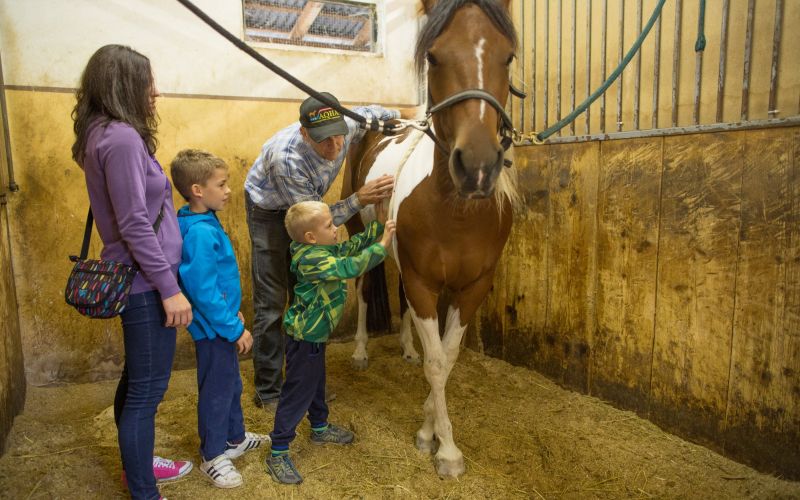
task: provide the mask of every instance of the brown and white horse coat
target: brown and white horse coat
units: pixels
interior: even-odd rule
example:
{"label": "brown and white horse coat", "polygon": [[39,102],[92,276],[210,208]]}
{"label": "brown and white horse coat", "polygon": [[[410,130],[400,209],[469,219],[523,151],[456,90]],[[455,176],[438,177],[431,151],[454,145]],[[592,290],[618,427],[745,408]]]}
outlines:
{"label": "brown and white horse coat", "polygon": [[[432,388],[424,405],[424,421],[415,438],[418,449],[435,454],[436,469],[441,476],[456,477],[464,472],[463,455],[454,442],[445,399],[445,385],[458,356],[464,331],[491,287],[497,263],[510,231],[514,199],[514,171],[503,167],[504,152],[499,140],[500,115],[497,109],[482,98],[465,98],[433,114],[433,123],[440,146],[416,129],[388,139],[371,133],[349,155],[343,197],[364,183],[385,173],[396,175],[395,189],[388,212],[397,219],[397,230],[392,252],[400,270],[408,306],[400,336],[406,360],[418,359],[411,337],[409,316],[414,322],[423,350],[425,376]],[[423,2],[430,26],[423,28],[417,54],[428,59],[428,90],[433,104],[466,90],[477,89],[505,104],[509,89],[508,65],[514,56],[516,36],[507,13],[507,0],[443,0],[440,5],[434,0]],[[366,365],[366,307],[359,280],[359,318],[354,361]],[[440,336],[437,302],[444,289],[449,291],[445,326]],[[374,218],[374,209],[370,207],[361,212],[364,221]],[[360,224],[348,224],[348,230],[357,230]]]}

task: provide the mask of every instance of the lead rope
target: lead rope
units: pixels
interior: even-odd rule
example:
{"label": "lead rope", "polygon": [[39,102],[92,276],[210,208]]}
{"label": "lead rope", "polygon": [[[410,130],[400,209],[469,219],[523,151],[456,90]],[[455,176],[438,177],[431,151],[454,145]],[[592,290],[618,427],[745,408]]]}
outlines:
{"label": "lead rope", "polygon": [[389,209],[387,212],[387,219],[394,219],[396,214],[394,207],[394,202],[397,186],[397,182],[400,176],[402,170],[421,139],[426,134],[418,129],[414,138],[413,138],[409,148],[404,153],[394,177],[394,183],[391,196],[389,200]]}

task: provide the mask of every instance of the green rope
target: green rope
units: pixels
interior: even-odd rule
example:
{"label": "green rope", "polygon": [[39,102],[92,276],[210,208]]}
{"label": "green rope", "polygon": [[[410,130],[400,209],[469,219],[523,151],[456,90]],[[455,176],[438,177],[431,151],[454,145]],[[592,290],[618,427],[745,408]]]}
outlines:
{"label": "green rope", "polygon": [[705,10],[706,4],[706,0],[700,0],[699,8],[698,25],[698,33],[694,49],[696,53],[697,52],[704,51],[706,44],[706,40],[704,32]]}
{"label": "green rope", "polygon": [[537,140],[543,141],[556,132],[570,123],[579,115],[585,111],[594,101],[608,89],[619,76],[638,50],[660,14],[663,6],[666,0],[660,0],[647,24],[631,48],[625,56],[620,64],[602,85],[578,107],[566,117],[536,136]]}

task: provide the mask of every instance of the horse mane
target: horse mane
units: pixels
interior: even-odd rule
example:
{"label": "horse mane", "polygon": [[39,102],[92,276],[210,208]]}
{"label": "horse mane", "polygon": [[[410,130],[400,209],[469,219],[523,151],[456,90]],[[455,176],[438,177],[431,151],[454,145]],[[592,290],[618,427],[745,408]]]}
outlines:
{"label": "horse mane", "polygon": [[506,8],[496,0],[440,0],[427,15],[427,20],[420,32],[415,51],[415,64],[417,72],[420,76],[424,73],[426,54],[436,38],[440,35],[451,19],[456,11],[468,4],[473,4],[479,7],[504,36],[510,40],[515,51],[517,46],[517,34],[516,29]]}
{"label": "horse mane", "polygon": [[[500,214],[502,214],[503,208],[503,198],[507,199],[511,207],[512,213],[518,212],[524,208],[523,201],[518,189],[518,173],[516,167],[511,168],[501,167],[502,169],[498,177],[494,196]],[[513,156],[513,147],[506,152],[506,157]]]}

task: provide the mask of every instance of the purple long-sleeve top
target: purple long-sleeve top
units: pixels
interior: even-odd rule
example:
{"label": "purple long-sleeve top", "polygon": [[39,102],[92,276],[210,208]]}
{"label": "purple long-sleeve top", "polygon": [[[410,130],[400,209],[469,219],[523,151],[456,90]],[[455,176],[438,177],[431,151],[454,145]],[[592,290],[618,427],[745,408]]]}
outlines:
{"label": "purple long-sleeve top", "polygon": [[[159,290],[163,300],[181,292],[177,280],[177,272],[181,257],[182,241],[173,204],[171,185],[161,166],[149,152],[142,138],[130,125],[120,122],[111,122],[105,126],[99,119],[90,124],[83,167],[91,206],[96,225],[103,244],[101,259],[137,264],[140,270],[133,283],[131,293]],[[157,235],[153,229],[153,225],[162,207],[163,218]]]}

